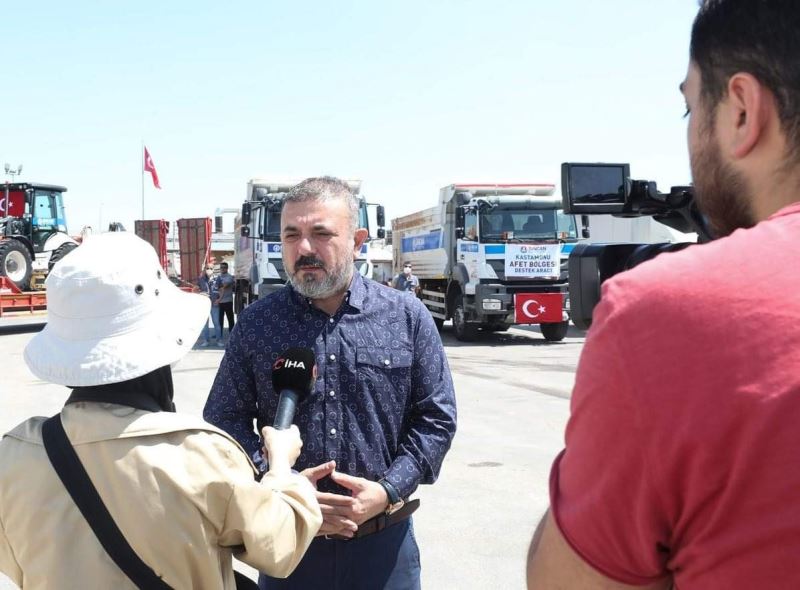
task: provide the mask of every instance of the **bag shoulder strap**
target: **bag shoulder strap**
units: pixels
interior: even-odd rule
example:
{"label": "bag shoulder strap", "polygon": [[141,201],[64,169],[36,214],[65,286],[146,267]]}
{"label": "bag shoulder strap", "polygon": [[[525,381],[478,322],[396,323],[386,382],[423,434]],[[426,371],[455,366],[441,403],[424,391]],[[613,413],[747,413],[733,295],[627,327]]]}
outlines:
{"label": "bag shoulder strap", "polygon": [[44,421],[42,429],[44,446],[48,457],[63,484],[103,547],[114,562],[141,590],[173,590],[134,551],[116,524],[92,482],[64,430],[60,413]]}

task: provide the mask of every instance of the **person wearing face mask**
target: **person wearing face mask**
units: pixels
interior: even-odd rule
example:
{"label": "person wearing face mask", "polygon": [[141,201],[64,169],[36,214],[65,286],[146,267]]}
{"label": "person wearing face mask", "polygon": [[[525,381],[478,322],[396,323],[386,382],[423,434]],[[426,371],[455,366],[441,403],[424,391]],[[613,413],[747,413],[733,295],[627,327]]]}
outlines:
{"label": "person wearing face mask", "polygon": [[[274,576],[286,576],[295,568],[323,521],[313,488],[306,478],[290,471],[302,445],[297,428],[280,431],[267,427],[261,430],[271,467],[261,480],[246,453],[229,435],[194,416],[175,413],[171,366],[189,352],[210,312],[208,298],[183,292],[170,282],[150,244],[128,232],[92,235],[47,276],[48,323],[25,347],[24,360],[36,378],[72,389],[63,410],[52,419],[30,418],[5,435],[0,445],[0,571],[24,589],[147,588],[232,589],[242,587],[233,570],[232,556]],[[67,483],[83,472],[90,491],[95,488],[100,504],[87,512],[83,503],[92,493],[77,493]],[[108,533],[116,525],[124,541],[110,544]],[[70,453],[77,461],[63,469],[57,458]],[[122,559],[124,542],[129,546],[131,560]],[[141,585],[140,575],[156,582]]]}
{"label": "person wearing face mask", "polygon": [[403,272],[396,275],[392,283],[393,287],[398,290],[410,293],[415,294],[419,291],[419,281],[417,277],[412,274],[412,266],[410,262],[406,262],[403,267]]}
{"label": "person wearing face mask", "polygon": [[271,590],[327,590],[335,587],[350,590],[411,590],[420,588],[420,558],[411,515],[419,502],[408,497],[421,485],[435,482],[456,430],[456,405],[452,379],[439,334],[431,316],[418,298],[390,289],[355,272],[354,262],[368,233],[358,226],[358,201],[347,183],[333,177],[309,178],[292,188],[284,200],[281,218],[282,258],[291,283],[246,307],[238,319],[203,412],[207,420],[232,434],[257,462],[261,459],[259,436],[253,424],[272,424],[280,398],[272,383],[273,363],[287,347],[304,347],[314,350],[318,377],[309,396],[297,408],[296,422],[307,444],[296,465],[316,485],[324,519],[319,535],[295,572],[284,581],[262,575],[261,588]]}
{"label": "person wearing face mask", "polygon": [[210,334],[209,326],[207,320],[202,332],[202,340],[198,346],[205,347],[209,345],[213,336],[218,346],[222,343],[222,327],[220,323],[219,306],[219,292],[213,266],[211,264],[207,264],[203,273],[197,280],[197,284],[202,294],[209,297],[211,305],[210,319],[213,327],[214,333]]}

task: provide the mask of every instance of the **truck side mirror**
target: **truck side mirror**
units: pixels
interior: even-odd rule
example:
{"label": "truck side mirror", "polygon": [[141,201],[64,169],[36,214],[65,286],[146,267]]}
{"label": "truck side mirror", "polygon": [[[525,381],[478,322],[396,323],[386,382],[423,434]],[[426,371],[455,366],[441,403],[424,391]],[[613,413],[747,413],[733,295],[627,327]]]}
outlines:
{"label": "truck side mirror", "polygon": [[384,239],[386,235],[385,229],[382,227],[381,227],[377,229],[377,235],[378,239]]}
{"label": "truck side mirror", "polygon": [[463,207],[457,207],[455,211],[455,235],[457,239],[461,239],[464,237],[465,211]]}
{"label": "truck side mirror", "polygon": [[249,202],[245,202],[242,206],[241,216],[241,220],[242,226],[246,226],[250,224],[251,218],[251,205]]}
{"label": "truck side mirror", "polygon": [[[377,205],[376,210],[376,218],[377,224],[379,228],[383,228],[385,225],[385,210],[383,205]],[[380,229],[377,237],[381,238],[384,237],[380,235]]]}
{"label": "truck side mirror", "polygon": [[242,225],[240,229],[240,233],[242,237],[249,237],[250,235],[250,230],[249,226],[245,225]]}

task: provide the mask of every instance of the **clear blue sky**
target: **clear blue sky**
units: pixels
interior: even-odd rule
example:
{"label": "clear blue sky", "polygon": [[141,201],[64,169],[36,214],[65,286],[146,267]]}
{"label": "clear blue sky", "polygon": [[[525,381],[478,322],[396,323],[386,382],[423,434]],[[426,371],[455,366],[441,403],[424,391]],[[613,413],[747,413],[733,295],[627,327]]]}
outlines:
{"label": "clear blue sky", "polygon": [[558,182],[562,161],[628,161],[635,177],[657,180],[662,187],[689,182],[683,102],[677,88],[686,71],[690,25],[697,9],[697,0],[489,1],[456,0],[257,2],[154,2],[49,1],[7,3],[3,9],[3,92],[0,96],[0,163],[24,164],[21,179],[67,185],[69,231],[117,219],[131,229],[141,210],[141,141],[149,147],[164,188],[157,192],[146,177],[146,218],[211,217],[216,207],[240,207],[248,178],[259,176],[301,177],[324,174],[363,179],[362,193],[386,205],[388,219],[434,205],[440,187],[453,182]]}

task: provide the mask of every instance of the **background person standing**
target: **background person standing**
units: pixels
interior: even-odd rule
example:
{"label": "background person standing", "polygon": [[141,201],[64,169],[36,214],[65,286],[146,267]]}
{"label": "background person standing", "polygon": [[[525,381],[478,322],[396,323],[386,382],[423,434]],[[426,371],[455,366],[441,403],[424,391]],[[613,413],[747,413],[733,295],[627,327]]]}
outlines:
{"label": "background person standing", "polygon": [[417,277],[412,274],[412,266],[410,262],[406,262],[403,267],[403,272],[395,276],[392,286],[398,290],[408,292],[415,294],[419,291],[419,281]]}
{"label": "background person standing", "polygon": [[199,345],[201,348],[209,345],[213,336],[217,344],[222,344],[222,330],[220,322],[219,303],[219,294],[212,264],[207,264],[203,274],[198,279],[197,283],[201,293],[209,298],[211,303],[210,319],[213,327],[213,334],[210,333],[208,322],[207,320],[202,333],[202,340]]}
{"label": "background person standing", "polygon": [[233,295],[235,280],[233,276],[228,273],[228,264],[223,261],[220,265],[220,274],[216,280],[216,284],[219,294],[219,333],[223,339],[222,342],[225,343],[224,332],[224,318],[227,317],[229,330],[228,335],[233,331],[234,324]]}

